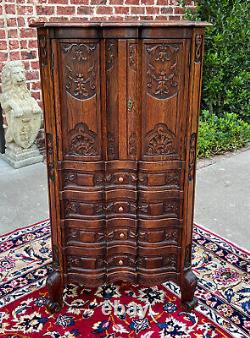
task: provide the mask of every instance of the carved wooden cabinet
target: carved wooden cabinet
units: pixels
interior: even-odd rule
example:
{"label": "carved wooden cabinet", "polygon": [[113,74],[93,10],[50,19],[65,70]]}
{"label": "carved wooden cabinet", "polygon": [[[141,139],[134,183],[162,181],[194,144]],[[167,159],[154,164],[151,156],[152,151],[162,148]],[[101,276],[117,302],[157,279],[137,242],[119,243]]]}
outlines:
{"label": "carved wooden cabinet", "polygon": [[64,285],[69,282],[77,282],[92,287],[121,280],[144,285],[156,285],[172,279],[181,286],[183,303],[190,307],[195,305],[194,294],[196,279],[191,270],[191,250],[194,200],[194,188],[197,130],[201,85],[202,61],[205,23],[181,22],[82,23],[76,24],[47,23],[38,25],[39,50],[45,119],[53,257],[53,271],[47,281],[50,298],[48,305],[52,311],[59,309]]}

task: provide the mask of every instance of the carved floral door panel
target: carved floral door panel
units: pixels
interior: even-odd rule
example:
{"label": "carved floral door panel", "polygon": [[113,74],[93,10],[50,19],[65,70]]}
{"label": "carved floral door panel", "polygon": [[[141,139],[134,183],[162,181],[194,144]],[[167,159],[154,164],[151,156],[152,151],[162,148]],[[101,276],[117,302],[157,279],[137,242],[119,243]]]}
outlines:
{"label": "carved floral door panel", "polygon": [[190,40],[185,39],[181,40],[170,39],[172,40],[144,40],[142,48],[142,95],[143,109],[142,132],[142,159],[148,161],[154,161],[174,159],[179,160],[185,160],[185,154],[184,143],[187,114],[188,75],[185,71],[189,66]]}
{"label": "carved floral door panel", "polygon": [[60,160],[94,161],[102,159],[102,132],[101,119],[100,96],[100,44],[99,40],[94,39],[92,40],[59,40],[57,50],[58,56],[57,73],[59,73],[60,93],[60,112],[58,118],[61,122],[62,142],[62,157]]}

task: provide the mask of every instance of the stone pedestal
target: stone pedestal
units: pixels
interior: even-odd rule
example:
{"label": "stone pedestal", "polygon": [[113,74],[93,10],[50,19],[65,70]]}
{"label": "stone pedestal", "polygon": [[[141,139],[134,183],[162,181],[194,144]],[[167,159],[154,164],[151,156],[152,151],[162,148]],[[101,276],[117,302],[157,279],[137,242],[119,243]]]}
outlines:
{"label": "stone pedestal", "polygon": [[28,149],[24,149],[20,147],[13,143],[9,143],[6,148],[5,152],[2,156],[3,159],[16,169],[19,168],[43,161],[43,157],[40,153],[36,145],[34,144],[29,148]]}

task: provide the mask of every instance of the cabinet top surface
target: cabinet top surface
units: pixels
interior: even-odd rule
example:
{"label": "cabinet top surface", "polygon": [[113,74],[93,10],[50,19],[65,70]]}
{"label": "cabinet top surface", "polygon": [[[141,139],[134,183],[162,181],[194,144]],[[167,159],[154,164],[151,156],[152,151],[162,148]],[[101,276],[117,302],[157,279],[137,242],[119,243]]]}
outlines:
{"label": "cabinet top surface", "polygon": [[71,22],[41,22],[37,21],[30,24],[31,27],[40,27],[57,28],[80,27],[86,28],[89,27],[94,27],[98,28],[107,27],[135,27],[139,28],[156,27],[204,27],[212,25],[207,22],[199,22],[183,20],[177,21],[128,21],[120,22],[111,21],[97,22],[91,21],[85,22],[87,21]]}

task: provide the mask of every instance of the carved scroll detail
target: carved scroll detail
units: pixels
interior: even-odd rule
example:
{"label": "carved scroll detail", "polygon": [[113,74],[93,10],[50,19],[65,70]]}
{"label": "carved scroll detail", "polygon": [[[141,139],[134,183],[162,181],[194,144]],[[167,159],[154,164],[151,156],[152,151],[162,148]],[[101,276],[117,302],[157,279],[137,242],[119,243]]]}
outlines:
{"label": "carved scroll detail", "polygon": [[79,214],[80,210],[80,203],[76,201],[73,201],[65,200],[65,209],[64,207],[65,215],[68,216],[70,214]]}
{"label": "carved scroll detail", "polygon": [[55,173],[54,162],[53,145],[53,138],[52,134],[48,133],[46,133],[46,137],[47,153],[47,162],[48,174],[49,180],[50,178],[53,182],[55,179]]}
{"label": "carved scroll detail", "polygon": [[47,40],[45,35],[39,35],[39,43],[40,57],[40,61],[42,66],[46,66],[48,62],[47,49]]}
{"label": "carved scroll detail", "polygon": [[96,94],[96,45],[92,44],[78,44],[74,43],[72,44],[63,44],[62,47],[63,52],[70,55],[67,61],[66,66],[66,91],[74,97],[81,100],[89,99]]}
{"label": "carved scroll detail", "polygon": [[159,44],[155,45],[146,45],[146,50],[148,54],[146,67],[147,73],[147,84],[148,94],[156,98],[161,99],[166,99],[176,95],[178,90],[177,73],[177,54],[179,51],[179,47],[175,44]]}
{"label": "carved scroll detail", "polygon": [[136,156],[137,150],[137,140],[136,133],[134,132],[132,132],[129,137],[129,139],[128,152],[130,156]]}
{"label": "carved scroll detail", "polygon": [[129,66],[135,71],[136,71],[137,55],[137,45],[135,44],[129,44]]}
{"label": "carved scroll detail", "polygon": [[202,46],[203,38],[201,34],[196,34],[195,39],[195,57],[194,59],[195,63],[199,63],[201,62],[202,50]]}
{"label": "carved scroll detail", "polygon": [[163,123],[160,123],[155,125],[154,129],[149,131],[146,135],[145,138],[145,144],[144,155],[151,156],[156,156],[167,155],[176,154],[175,143],[174,144],[175,135],[173,132],[168,129],[167,125]]}
{"label": "carved scroll detail", "polygon": [[190,140],[189,158],[189,164],[188,177],[189,181],[192,181],[194,177],[195,164],[196,158],[196,133],[192,133]]}
{"label": "carved scroll detail", "polygon": [[114,134],[110,132],[109,131],[107,135],[108,149],[108,154],[110,158],[110,159],[114,159],[116,151],[116,147]]}
{"label": "carved scroll detail", "polygon": [[115,46],[115,40],[108,40],[106,46],[106,65],[107,71],[111,70],[113,67],[114,60]]}
{"label": "carved scroll detail", "polygon": [[91,130],[89,128],[86,123],[78,123],[69,133],[69,155],[86,156],[98,156],[99,152],[97,142],[97,134]]}

